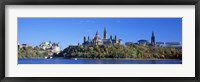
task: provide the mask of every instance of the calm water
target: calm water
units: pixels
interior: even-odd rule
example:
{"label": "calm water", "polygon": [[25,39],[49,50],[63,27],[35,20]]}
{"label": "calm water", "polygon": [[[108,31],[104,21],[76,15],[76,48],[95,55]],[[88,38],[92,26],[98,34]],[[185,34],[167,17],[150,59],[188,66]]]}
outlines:
{"label": "calm water", "polygon": [[56,58],[52,59],[18,59],[18,64],[182,64],[182,60],[139,60],[123,59],[76,59],[78,60],[72,59]]}

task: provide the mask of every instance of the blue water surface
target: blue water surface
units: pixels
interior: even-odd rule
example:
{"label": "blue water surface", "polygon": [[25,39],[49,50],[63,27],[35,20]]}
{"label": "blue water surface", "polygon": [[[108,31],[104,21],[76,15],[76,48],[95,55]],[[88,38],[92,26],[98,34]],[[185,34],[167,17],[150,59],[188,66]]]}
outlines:
{"label": "blue water surface", "polygon": [[76,59],[78,60],[72,59],[58,58],[48,59],[44,59],[32,58],[30,59],[18,59],[18,64],[182,64],[182,60],[144,60],[128,59]]}

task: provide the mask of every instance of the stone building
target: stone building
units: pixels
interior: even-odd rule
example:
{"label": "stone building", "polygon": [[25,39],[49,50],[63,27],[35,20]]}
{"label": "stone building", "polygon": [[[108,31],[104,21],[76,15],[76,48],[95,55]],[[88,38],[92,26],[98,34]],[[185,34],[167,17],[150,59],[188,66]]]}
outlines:
{"label": "stone building", "polygon": [[98,32],[98,30],[96,33],[93,39],[91,40],[89,36],[88,37],[87,41],[85,35],[84,38],[84,43],[83,41],[82,45],[116,45],[117,44],[122,45],[122,39],[118,39],[116,35],[115,36],[114,40],[111,35],[110,38],[107,38],[108,33],[107,32],[106,28],[104,28],[103,38],[102,40]]}
{"label": "stone building", "polygon": [[151,38],[151,42],[150,42],[147,40],[142,39],[144,40],[137,40],[139,41],[135,43],[131,42],[126,42],[125,44],[126,46],[135,45],[149,46],[158,47],[168,47],[173,48],[171,47],[176,48],[182,48],[182,43],[180,42],[156,42],[155,37],[154,31],[153,33],[152,31]]}
{"label": "stone building", "polygon": [[18,42],[18,48],[29,47],[29,45],[27,44],[19,44]]}
{"label": "stone building", "polygon": [[138,44],[140,45],[147,46],[149,45],[149,41],[147,40],[138,40]]}
{"label": "stone building", "polygon": [[155,41],[155,37],[154,32],[152,32],[151,41],[151,46],[154,46],[154,48],[156,44]]}
{"label": "stone building", "polygon": [[61,49],[59,43],[51,43],[51,41],[47,42],[43,42],[39,45],[39,49],[40,48],[44,50],[48,50],[51,51],[51,52],[56,54],[60,53]]}

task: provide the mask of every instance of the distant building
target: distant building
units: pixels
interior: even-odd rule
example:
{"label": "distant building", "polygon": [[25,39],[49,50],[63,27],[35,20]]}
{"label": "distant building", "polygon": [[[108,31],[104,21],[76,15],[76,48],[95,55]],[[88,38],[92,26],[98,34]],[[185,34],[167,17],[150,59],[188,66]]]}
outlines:
{"label": "distant building", "polygon": [[43,42],[38,46],[44,50],[50,49],[52,45],[51,42],[51,41],[47,42]]}
{"label": "distant building", "polygon": [[154,33],[153,31],[151,36],[151,40],[150,44],[148,40],[141,39],[143,40],[138,40],[138,43],[128,42],[125,43],[126,46],[133,45],[140,45],[147,46],[160,47],[171,47],[178,48],[182,48],[182,43],[180,42],[156,42],[155,38],[156,38]]}
{"label": "distant building", "polygon": [[138,44],[140,45],[147,46],[149,45],[149,41],[147,40],[138,40]]}
{"label": "distant building", "polygon": [[43,42],[39,45],[39,49],[40,48],[44,50],[49,50],[53,53],[57,53],[56,54],[60,53],[61,49],[59,43],[51,43],[51,41],[47,42]]}
{"label": "distant building", "polygon": [[27,48],[28,47],[35,48],[35,47],[28,44],[19,44],[18,42],[18,48],[23,48],[23,47]]}
{"label": "distant building", "polygon": [[165,46],[165,42],[156,42],[156,45],[154,46],[159,47],[164,47]]}
{"label": "distant building", "polygon": [[140,45],[147,46],[155,46],[156,45],[155,40],[155,36],[153,31],[151,37],[151,42],[150,44],[148,40],[138,40],[138,44]]}
{"label": "distant building", "polygon": [[151,41],[151,46],[154,46],[154,48],[156,44],[155,43],[155,37],[154,32],[152,32]]}
{"label": "distant building", "polygon": [[53,43],[51,48],[51,52],[58,54],[60,53],[61,49],[58,42],[57,44],[55,43]]}
{"label": "distant building", "polygon": [[27,44],[19,44],[18,42],[18,48],[29,47],[29,45]]}
{"label": "distant building", "polygon": [[103,39],[101,39],[99,34],[98,31],[96,32],[95,37],[91,40],[89,36],[88,35],[88,39],[87,41],[85,35],[84,38],[84,43],[83,41],[82,45],[116,45],[117,44],[122,45],[122,39],[118,39],[116,35],[115,35],[114,40],[111,35],[110,38],[107,38],[107,31],[105,27],[104,29],[104,34],[103,32],[104,36],[103,34]]}
{"label": "distant building", "polygon": [[98,33],[98,31],[97,31],[95,36],[92,41],[93,43],[93,45],[103,45],[103,42],[100,37]]}
{"label": "distant building", "polygon": [[127,46],[134,45],[134,43],[132,42],[126,42],[125,45]]}
{"label": "distant building", "polygon": [[180,42],[165,42],[165,47],[172,47],[177,48],[182,47],[182,43]]}

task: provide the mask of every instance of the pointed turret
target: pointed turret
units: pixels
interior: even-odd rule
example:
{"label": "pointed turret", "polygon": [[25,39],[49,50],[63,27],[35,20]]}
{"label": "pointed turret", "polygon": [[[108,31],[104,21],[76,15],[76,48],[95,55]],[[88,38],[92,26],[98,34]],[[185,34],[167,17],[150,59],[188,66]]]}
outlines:
{"label": "pointed turret", "polygon": [[90,37],[88,35],[88,42],[90,42]]}
{"label": "pointed turret", "polygon": [[99,35],[97,30],[95,37],[94,36],[94,40],[101,40],[100,36]]}
{"label": "pointed turret", "polygon": [[97,30],[96,35],[99,35]]}
{"label": "pointed turret", "polygon": [[106,27],[104,27],[104,39],[107,39],[107,34]]}
{"label": "pointed turret", "polygon": [[117,40],[117,36],[115,34],[115,40]]}
{"label": "pointed turret", "polygon": [[84,44],[86,41],[86,37],[84,35]]}
{"label": "pointed turret", "polygon": [[155,46],[155,36],[153,30],[152,32],[151,41],[151,45],[154,46]]}

